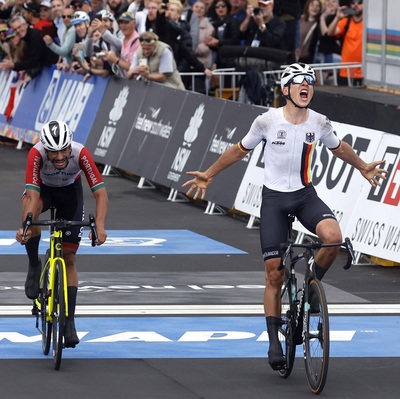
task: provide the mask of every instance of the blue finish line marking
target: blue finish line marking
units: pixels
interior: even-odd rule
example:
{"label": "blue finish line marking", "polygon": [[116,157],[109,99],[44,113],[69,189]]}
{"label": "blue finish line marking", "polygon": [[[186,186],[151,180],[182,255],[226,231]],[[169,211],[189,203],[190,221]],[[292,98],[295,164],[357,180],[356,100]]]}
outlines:
{"label": "blue finish line marking", "polygon": [[[62,354],[66,358],[242,358],[265,357],[269,346],[264,317],[110,317],[76,318],[76,324],[81,343],[74,349],[68,349]],[[400,316],[331,316],[330,321],[331,345],[331,357],[400,357],[400,346],[398,342],[398,327],[400,323]],[[0,359],[23,359],[44,358],[41,349],[41,335],[35,328],[35,319],[31,318],[0,318]],[[297,356],[302,356],[302,345],[297,348]]]}
{"label": "blue finish line marking", "polygon": [[[186,254],[246,254],[246,252],[196,233],[189,230],[181,230],[107,230],[108,235],[106,243],[98,247],[92,247],[89,238],[87,229],[84,233],[79,250],[79,254],[88,255],[99,255],[103,254],[114,255],[139,255]],[[15,240],[15,231],[0,231],[0,254],[5,255],[26,255],[25,248]],[[48,248],[49,234],[47,230],[42,230],[42,238],[39,250],[40,254],[44,254]]]}

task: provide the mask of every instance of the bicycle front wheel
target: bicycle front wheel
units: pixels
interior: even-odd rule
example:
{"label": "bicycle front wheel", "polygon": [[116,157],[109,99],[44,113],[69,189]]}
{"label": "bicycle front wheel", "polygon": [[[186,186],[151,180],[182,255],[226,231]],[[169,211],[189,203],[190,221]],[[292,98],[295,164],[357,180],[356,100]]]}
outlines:
{"label": "bicycle front wheel", "polygon": [[55,275],[54,294],[53,296],[54,300],[53,328],[53,353],[54,367],[57,371],[59,369],[61,362],[63,346],[64,331],[65,321],[65,306],[64,285],[64,281],[63,266],[61,261],[56,261],[55,269],[56,277]]}
{"label": "bicycle front wheel", "polygon": [[308,291],[308,303],[305,304],[305,318],[304,351],[305,367],[309,386],[313,393],[317,394],[321,393],[326,383],[329,360],[329,321],[327,303],[325,293],[323,288],[321,282],[315,279],[311,279],[306,288]]}
{"label": "bicycle front wheel", "polygon": [[282,315],[281,313],[282,324],[279,330],[279,337],[284,355],[286,358],[286,367],[278,371],[279,376],[283,378],[288,378],[292,371],[295,359],[296,345],[294,341],[294,334],[296,326],[296,292],[296,288],[289,277],[289,271],[285,268],[285,281],[282,287],[281,294],[281,301]]}
{"label": "bicycle front wheel", "polygon": [[44,355],[48,355],[50,350],[51,339],[52,327],[52,322],[49,316],[48,304],[49,284],[49,277],[48,268],[46,264],[44,271],[43,278],[41,282],[40,292],[38,300],[39,300],[40,306],[41,329],[42,335],[42,350]]}

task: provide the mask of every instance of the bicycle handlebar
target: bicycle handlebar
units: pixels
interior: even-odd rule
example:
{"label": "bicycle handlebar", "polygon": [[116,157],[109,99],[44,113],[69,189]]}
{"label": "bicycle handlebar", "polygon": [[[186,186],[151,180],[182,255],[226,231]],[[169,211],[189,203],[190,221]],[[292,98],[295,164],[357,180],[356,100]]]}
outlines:
{"label": "bicycle handlebar", "polygon": [[288,259],[290,255],[292,248],[302,248],[307,250],[315,250],[326,247],[333,247],[338,246],[346,249],[348,254],[346,262],[343,268],[347,271],[351,266],[351,265],[356,263],[356,258],[354,250],[350,240],[347,236],[343,243],[335,243],[327,244],[315,242],[306,243],[302,244],[296,244],[291,240],[288,241],[288,243],[281,244],[281,253],[283,254],[281,257],[282,261],[277,270],[282,270],[285,266]]}
{"label": "bicycle handlebar", "polygon": [[26,233],[30,226],[49,226],[53,227],[58,230],[69,226],[81,226],[81,227],[85,226],[90,227],[92,234],[92,244],[93,248],[98,240],[98,237],[96,225],[95,218],[93,214],[89,214],[89,221],[69,221],[61,219],[57,220],[37,220],[33,221],[33,215],[29,211],[23,224],[23,230],[22,239],[24,240]]}

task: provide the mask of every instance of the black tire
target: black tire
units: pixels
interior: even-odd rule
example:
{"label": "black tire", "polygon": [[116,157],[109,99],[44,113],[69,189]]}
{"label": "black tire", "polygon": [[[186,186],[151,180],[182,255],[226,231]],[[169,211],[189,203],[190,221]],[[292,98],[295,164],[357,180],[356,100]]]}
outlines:
{"label": "black tire", "polygon": [[286,358],[286,367],[278,371],[279,376],[283,378],[288,378],[292,371],[295,359],[296,346],[293,339],[296,323],[296,306],[295,301],[297,300],[297,296],[292,294],[293,289],[296,290],[296,287],[293,288],[292,284],[292,280],[289,279],[289,271],[285,268],[285,282],[282,287],[281,296],[281,303],[282,311],[281,318],[283,323],[279,330],[279,337],[284,355]]}
{"label": "black tire", "polygon": [[63,345],[65,321],[65,307],[64,284],[63,264],[59,261],[56,261],[55,269],[56,277],[55,275],[54,298],[53,330],[53,354],[54,366],[55,370],[59,369],[61,364]]}
{"label": "black tire", "polygon": [[52,322],[48,313],[48,295],[49,291],[48,289],[49,277],[47,264],[45,262],[45,270],[41,284],[39,296],[40,308],[41,327],[42,337],[42,350],[44,355],[48,355],[50,350],[51,339],[52,327]]}
{"label": "black tire", "polygon": [[305,365],[308,382],[310,388],[315,395],[321,393],[325,385],[327,377],[329,362],[329,349],[330,345],[329,338],[329,318],[326,297],[321,282],[312,278],[306,288],[308,291],[308,303],[305,304],[305,316],[304,354]]}

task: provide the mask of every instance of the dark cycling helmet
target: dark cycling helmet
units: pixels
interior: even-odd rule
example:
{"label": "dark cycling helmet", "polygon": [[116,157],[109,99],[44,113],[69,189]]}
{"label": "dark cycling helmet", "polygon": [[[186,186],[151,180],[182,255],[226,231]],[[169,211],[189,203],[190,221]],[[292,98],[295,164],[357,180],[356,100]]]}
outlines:
{"label": "dark cycling helmet", "polygon": [[281,79],[281,87],[282,89],[289,84],[294,77],[298,75],[306,75],[310,76],[315,80],[316,78],[314,70],[308,65],[303,63],[294,63],[285,68],[285,69],[282,74]]}
{"label": "dark cycling helmet", "polygon": [[46,150],[53,151],[60,151],[66,149],[71,144],[72,140],[72,134],[67,124],[61,121],[56,120],[52,120],[45,124],[42,128],[40,135],[40,140],[43,146]]}

